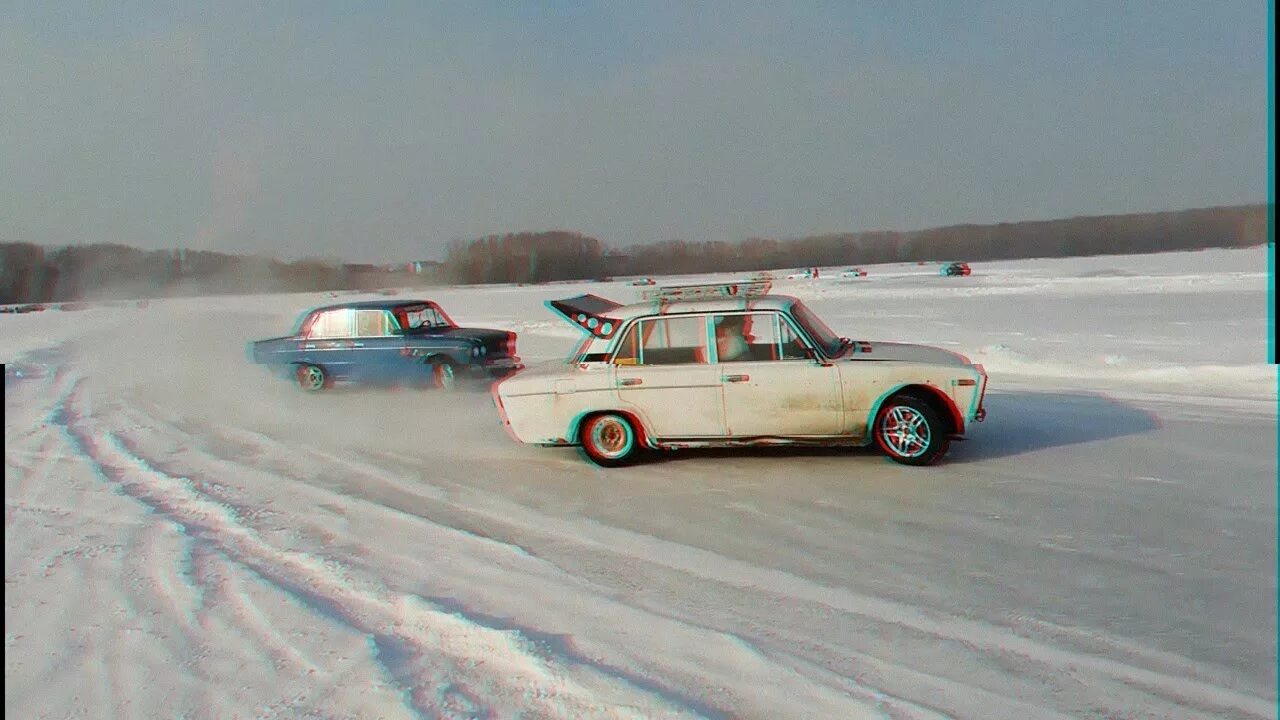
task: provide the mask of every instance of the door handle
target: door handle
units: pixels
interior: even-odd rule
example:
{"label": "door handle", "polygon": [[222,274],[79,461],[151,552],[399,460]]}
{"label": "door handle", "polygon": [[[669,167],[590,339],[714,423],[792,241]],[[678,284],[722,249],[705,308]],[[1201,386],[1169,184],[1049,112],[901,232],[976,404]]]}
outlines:
{"label": "door handle", "polygon": [[643,380],[639,378],[627,378],[619,380],[619,385],[624,386],[635,386],[643,384]]}
{"label": "door handle", "polygon": [[316,345],[312,344],[307,344],[303,346],[304,348],[309,350],[312,349],[316,349]]}
{"label": "door handle", "polygon": [[364,343],[359,342],[356,342],[352,343],[353,348],[354,347],[360,348],[364,347]]}
{"label": "door handle", "polygon": [[735,374],[733,375],[728,375],[722,376],[722,381],[729,382],[744,382],[749,381],[749,375],[743,374]]}

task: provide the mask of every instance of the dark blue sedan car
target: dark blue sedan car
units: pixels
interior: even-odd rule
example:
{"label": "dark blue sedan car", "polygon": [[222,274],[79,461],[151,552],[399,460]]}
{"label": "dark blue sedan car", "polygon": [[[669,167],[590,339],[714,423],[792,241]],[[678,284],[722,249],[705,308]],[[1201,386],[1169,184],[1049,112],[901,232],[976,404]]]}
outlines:
{"label": "dark blue sedan car", "polygon": [[514,332],[494,329],[458,327],[435,302],[424,300],[381,301],[335,304],[314,309],[304,316],[293,335],[253,342],[249,351],[253,362],[267,365],[295,380],[305,391],[319,391],[339,382],[403,385],[429,385],[442,389],[452,389],[459,377],[500,378],[520,368]]}

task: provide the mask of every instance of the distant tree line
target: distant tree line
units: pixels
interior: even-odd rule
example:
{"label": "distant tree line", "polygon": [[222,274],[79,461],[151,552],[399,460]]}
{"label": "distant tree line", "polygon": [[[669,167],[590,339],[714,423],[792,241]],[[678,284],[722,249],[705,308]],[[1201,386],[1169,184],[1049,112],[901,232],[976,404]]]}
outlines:
{"label": "distant tree line", "polygon": [[986,225],[960,225],[910,232],[883,231],[818,235],[791,239],[750,238],[739,242],[669,240],[610,251],[599,239],[568,231],[521,232],[450,243],[443,263],[411,263],[391,268],[307,260],[286,263],[268,258],[186,250],[146,251],[112,243],[50,249],[27,243],[0,243],[0,304],[212,294],[360,290],[442,283],[532,283],[617,276],[749,271],[799,267],[923,261],[983,260],[1146,253],[1221,247],[1245,247],[1268,242],[1267,205],[1247,205],[1155,213],[1102,216]]}
{"label": "distant tree line", "polygon": [[334,263],[321,260],[302,260],[288,263],[267,258],[200,251],[174,250],[147,251],[116,244],[99,244],[51,249],[28,243],[0,243],[0,304],[31,303],[201,295],[387,288],[389,280],[398,279],[400,286],[423,278],[406,269],[390,272],[371,266]]}
{"label": "distant tree line", "polygon": [[958,225],[911,232],[883,231],[818,235],[792,239],[749,238],[740,242],[667,240],[608,252],[596,239],[569,232],[510,234],[451,244],[445,266],[446,275],[461,283],[531,282],[596,278],[607,276],[739,272],[801,267],[923,261],[980,260],[1149,253],[1217,247],[1245,247],[1267,242],[1267,205],[1249,205],[1154,213],[1100,216],[986,225]]}

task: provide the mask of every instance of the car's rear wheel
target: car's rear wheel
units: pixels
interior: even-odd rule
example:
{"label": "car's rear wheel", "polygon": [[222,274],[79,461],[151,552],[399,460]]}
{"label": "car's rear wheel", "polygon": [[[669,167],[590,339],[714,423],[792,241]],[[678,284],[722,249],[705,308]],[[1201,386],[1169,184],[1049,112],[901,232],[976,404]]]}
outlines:
{"label": "car's rear wheel", "polygon": [[580,432],[580,442],[586,456],[594,463],[603,467],[618,467],[634,462],[640,449],[636,430],[631,421],[623,415],[610,413],[592,416],[583,422]]}
{"label": "car's rear wheel", "polygon": [[886,400],[877,415],[873,428],[876,445],[892,460],[906,465],[921,466],[933,464],[943,457],[949,447],[950,439],[946,428],[935,410],[927,402],[913,395],[901,395]]}
{"label": "car's rear wheel", "polygon": [[455,370],[452,364],[447,359],[433,359],[430,365],[431,371],[432,385],[434,388],[442,390],[451,390],[455,388],[457,383]]}
{"label": "car's rear wheel", "polygon": [[297,366],[295,373],[300,388],[307,392],[316,392],[325,389],[332,384],[321,366],[306,364]]}

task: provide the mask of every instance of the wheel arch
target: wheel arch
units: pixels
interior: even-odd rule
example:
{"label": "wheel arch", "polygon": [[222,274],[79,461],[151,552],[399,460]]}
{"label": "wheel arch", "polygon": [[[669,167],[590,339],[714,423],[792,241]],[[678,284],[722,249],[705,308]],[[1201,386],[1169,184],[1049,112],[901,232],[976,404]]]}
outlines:
{"label": "wheel arch", "polygon": [[290,374],[296,376],[297,372],[306,367],[317,367],[329,378],[333,377],[332,366],[317,361],[299,360],[292,360],[285,365],[289,368]]}
{"label": "wheel arch", "polygon": [[425,365],[429,365],[433,364],[438,360],[442,360],[450,364],[455,365],[459,364],[456,358],[451,355],[448,351],[439,349],[426,351],[421,362]]}
{"label": "wheel arch", "polygon": [[951,397],[935,386],[917,383],[915,384],[902,384],[883,394],[873,404],[866,420],[869,438],[874,431],[875,420],[884,404],[893,398],[904,395],[914,396],[929,404],[944,422],[948,423],[948,435],[962,435],[965,427],[963,416]]}
{"label": "wheel arch", "polygon": [[566,437],[571,445],[581,445],[580,436],[582,425],[591,418],[608,414],[616,414],[628,419],[637,435],[638,444],[645,448],[654,449],[649,433],[638,415],[632,411],[614,408],[598,408],[581,412],[570,421]]}

